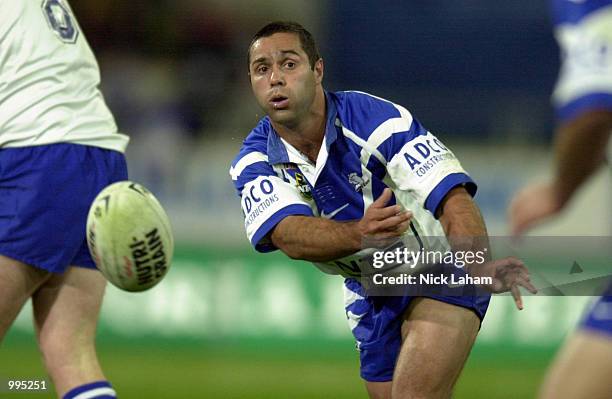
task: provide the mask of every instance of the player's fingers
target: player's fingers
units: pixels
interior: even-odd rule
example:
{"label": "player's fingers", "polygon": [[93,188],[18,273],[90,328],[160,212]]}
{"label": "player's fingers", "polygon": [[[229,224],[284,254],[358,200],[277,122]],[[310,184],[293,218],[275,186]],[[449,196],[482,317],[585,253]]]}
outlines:
{"label": "player's fingers", "polygon": [[394,228],[390,231],[394,231],[401,235],[407,231],[410,225],[410,220],[407,220],[399,224]]}
{"label": "player's fingers", "polygon": [[392,190],[389,188],[385,188],[382,193],[370,206],[370,207],[379,208],[383,208],[388,203],[392,196]]}
{"label": "player's fingers", "polygon": [[380,240],[384,241],[390,239],[396,238],[402,235],[402,233],[396,230],[390,231],[392,230],[386,230],[388,231],[384,231],[373,234],[372,237],[376,240]]}
{"label": "player's fingers", "polygon": [[538,290],[537,289],[529,280],[529,278],[519,277],[519,279],[517,279],[517,283],[526,289],[532,294],[537,294]]}
{"label": "player's fingers", "polygon": [[368,209],[367,213],[367,217],[371,220],[383,220],[390,217],[397,215],[402,212],[402,207],[399,205],[386,206],[388,207]]}
{"label": "player's fingers", "polygon": [[509,256],[500,260],[507,265],[511,265],[511,266],[523,268],[527,270],[525,265],[523,261],[513,256]]}
{"label": "player's fingers", "polygon": [[503,278],[505,286],[510,286],[514,284],[519,283],[531,284],[529,273],[526,269],[511,266]]}
{"label": "player's fingers", "polygon": [[513,273],[517,273],[529,279],[529,270],[522,260],[515,257],[509,257],[504,259],[503,260],[504,266],[508,269]]}
{"label": "player's fingers", "polygon": [[381,232],[389,230],[397,231],[400,224],[404,223],[410,220],[412,216],[412,212],[406,211],[401,213],[387,218],[383,220],[378,221],[375,225],[376,230]]}
{"label": "player's fingers", "polygon": [[513,297],[518,310],[523,310],[523,303],[520,291],[517,284],[513,284],[511,287],[511,293]]}
{"label": "player's fingers", "polygon": [[530,275],[528,270],[523,266],[510,266],[507,274],[508,278],[512,278],[517,279],[515,278],[519,277],[526,280],[526,281],[530,281]]}

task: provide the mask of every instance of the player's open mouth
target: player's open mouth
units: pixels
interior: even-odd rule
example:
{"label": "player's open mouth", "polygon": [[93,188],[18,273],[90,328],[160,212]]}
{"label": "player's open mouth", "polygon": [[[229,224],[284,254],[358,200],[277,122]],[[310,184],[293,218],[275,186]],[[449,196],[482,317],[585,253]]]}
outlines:
{"label": "player's open mouth", "polygon": [[287,97],[278,95],[280,96],[275,96],[270,99],[270,103],[271,103],[274,109],[283,109],[287,107],[289,101]]}

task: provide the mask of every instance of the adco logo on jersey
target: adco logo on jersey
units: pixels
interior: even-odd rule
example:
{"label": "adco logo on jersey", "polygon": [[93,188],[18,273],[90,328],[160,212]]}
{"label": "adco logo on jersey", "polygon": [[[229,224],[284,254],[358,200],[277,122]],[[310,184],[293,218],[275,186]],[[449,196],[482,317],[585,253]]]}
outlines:
{"label": "adco logo on jersey", "polygon": [[271,206],[279,200],[278,195],[274,191],[274,184],[269,180],[264,178],[257,183],[256,182],[248,188],[243,191],[243,209],[245,213],[245,222],[246,226],[250,225],[257,217],[266,211]]}
{"label": "adco logo on jersey", "polygon": [[420,136],[411,142],[412,147],[407,149],[403,155],[412,171],[419,177],[424,177],[437,163],[454,158],[453,154],[436,138],[433,135],[429,134],[426,136]]}

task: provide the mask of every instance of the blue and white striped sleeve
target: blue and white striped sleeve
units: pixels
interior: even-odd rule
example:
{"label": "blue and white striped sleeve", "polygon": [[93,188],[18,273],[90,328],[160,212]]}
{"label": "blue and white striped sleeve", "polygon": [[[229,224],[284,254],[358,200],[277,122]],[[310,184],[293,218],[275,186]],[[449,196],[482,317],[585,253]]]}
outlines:
{"label": "blue and white striped sleeve", "polygon": [[588,110],[612,110],[612,41],[612,4],[608,1],[592,1],[580,2],[564,0],[552,0],[552,6],[555,23],[555,35],[561,49],[562,61],[559,75],[552,98],[558,119],[562,122],[571,120]]}
{"label": "blue and white striped sleeve", "polygon": [[416,199],[420,203],[435,216],[439,205],[450,190],[457,186],[464,186],[471,195],[475,195],[477,187],[474,182],[462,167],[460,163],[451,150],[430,132],[425,129],[406,109],[393,103],[399,115],[389,119],[376,128],[368,138],[367,142],[368,148],[375,149],[376,159],[385,166],[388,176],[397,189],[410,192]]}
{"label": "blue and white striped sleeve", "polygon": [[300,196],[296,188],[277,176],[273,168],[268,162],[267,156],[261,152],[253,151],[238,157],[230,169],[230,175],[241,201],[246,233],[249,240],[258,252],[269,252],[277,249],[269,238],[269,234],[276,225],[287,216],[296,215],[313,216],[312,209]]}

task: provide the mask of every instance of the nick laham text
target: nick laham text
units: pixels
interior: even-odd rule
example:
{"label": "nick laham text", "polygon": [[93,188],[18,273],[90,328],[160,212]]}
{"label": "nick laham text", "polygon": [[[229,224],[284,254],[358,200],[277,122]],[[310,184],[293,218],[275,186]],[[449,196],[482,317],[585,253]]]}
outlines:
{"label": "nick laham text", "polygon": [[388,276],[381,274],[373,274],[373,283],[377,285],[445,285],[449,286],[474,285],[489,285],[493,284],[493,277],[474,277],[467,275],[461,276],[438,274],[426,274],[412,275],[404,273],[396,275]]}

